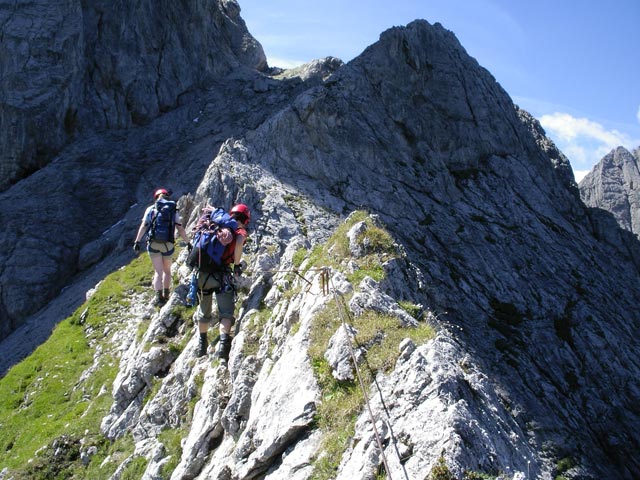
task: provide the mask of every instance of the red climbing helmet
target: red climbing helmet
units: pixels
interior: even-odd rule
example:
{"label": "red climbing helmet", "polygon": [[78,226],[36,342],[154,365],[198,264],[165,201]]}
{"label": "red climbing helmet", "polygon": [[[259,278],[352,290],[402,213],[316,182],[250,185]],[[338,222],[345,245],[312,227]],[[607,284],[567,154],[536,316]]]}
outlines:
{"label": "red climbing helmet", "polygon": [[160,188],[156,190],[154,194],[154,199],[157,199],[160,195],[169,196],[171,195],[171,192],[168,190],[164,188]]}
{"label": "red climbing helmet", "polygon": [[230,212],[233,216],[233,214],[238,214],[242,216],[247,220],[245,222],[241,219],[239,220],[244,222],[242,223],[248,224],[251,217],[249,208],[244,204],[240,203],[233,206]]}

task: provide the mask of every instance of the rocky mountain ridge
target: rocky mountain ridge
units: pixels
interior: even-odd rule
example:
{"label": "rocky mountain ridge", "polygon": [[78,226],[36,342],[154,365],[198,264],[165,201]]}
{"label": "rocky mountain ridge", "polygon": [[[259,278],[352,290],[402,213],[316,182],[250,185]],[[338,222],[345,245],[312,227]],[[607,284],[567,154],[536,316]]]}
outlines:
{"label": "rocky mountain ridge", "polygon": [[[267,89],[268,81],[256,73],[240,71],[231,78],[215,84],[215,90],[202,93],[191,103],[166,114],[146,127],[100,135],[91,135],[67,148],[65,153],[33,175],[0,194],[0,201],[14,207],[0,212],[0,218],[6,226],[0,237],[9,247],[0,256],[3,289],[0,298],[0,336],[4,337],[21,325],[25,318],[48,304],[71,279],[88,271],[106,257],[116,255],[111,267],[126,260],[121,254],[140,220],[145,205],[149,203],[149,193],[160,184],[171,184],[176,195],[195,189],[203,171],[222,141],[235,132],[243,132],[259,124],[271,110],[263,108],[266,102],[276,109],[287,100],[284,91],[290,94],[303,84],[300,80],[289,81],[275,94]],[[68,218],[73,218],[82,228],[69,225]],[[29,261],[31,255],[37,255],[40,260],[36,263]],[[50,243],[45,256],[39,254]],[[37,194],[46,190],[47,196]],[[52,209],[49,205],[65,207]],[[46,208],[47,215],[40,214]]]}
{"label": "rocky mountain ridge", "polygon": [[586,205],[604,210],[612,213],[619,225],[624,229],[640,237],[640,147],[631,152],[622,147],[618,147],[605,156],[580,183],[580,189],[581,197]]}
{"label": "rocky mountain ridge", "polygon": [[[329,306],[318,275],[308,271],[309,290],[303,280],[264,273],[276,270],[290,271],[295,253],[322,245],[345,216],[364,207],[386,227],[398,244],[398,259],[382,261],[384,278],[349,281],[344,276],[364,267],[357,264],[368,246],[354,241],[331,280],[335,291],[349,296],[348,313],[355,318],[376,311],[390,316],[409,331],[412,321],[398,307],[400,301],[423,306],[438,335],[430,342],[399,341],[399,359],[391,371],[380,371],[369,389],[376,428],[364,409],[355,423],[352,442],[340,452],[335,478],[373,478],[382,469],[392,478],[426,478],[442,454],[458,479],[467,471],[511,478],[554,478],[561,458],[572,461],[561,473],[569,478],[634,478],[640,474],[637,377],[639,245],[637,239],[618,227],[610,214],[588,208],[581,202],[567,159],[552,145],[535,119],[516,107],[491,75],[468,56],[453,34],[440,26],[418,21],[384,32],[378,41],[346,66],[329,59],[311,77],[271,78],[242,67],[194,97],[192,102],[116,139],[99,137],[71,148],[51,166],[4,192],[25,215],[34,208],[26,199],[41,184],[63,184],[53,195],[70,208],[79,208],[70,191],[99,174],[97,184],[115,178],[102,193],[126,195],[120,182],[135,182],[137,193],[79,238],[69,237],[51,261],[51,279],[58,277],[60,259],[75,251],[86,259],[85,272],[104,261],[105,252],[118,252],[124,264],[127,233],[134,230],[152,186],[172,180],[184,211],[192,221],[198,207],[211,199],[225,206],[240,198],[254,210],[250,256],[251,285],[243,304],[228,371],[193,359],[194,339],[187,330],[178,337],[189,342],[183,349],[153,344],[157,338],[176,337],[179,320],[171,309],[180,304],[181,286],[161,312],[130,314],[151,317],[142,342],[130,333],[122,339],[120,371],[112,386],[113,407],[101,426],[109,439],[132,432],[138,454],[147,458],[143,478],[160,478],[162,467],[170,461],[159,439],[163,430],[187,429],[171,478],[311,478],[311,469],[322,456],[321,440],[327,432],[313,421],[325,402],[316,373],[309,365],[311,332]],[[69,175],[91,165],[89,152],[107,151],[118,140],[124,140],[124,152],[107,156],[119,177],[97,168],[90,177]],[[248,329],[263,304],[270,309],[260,330],[258,352],[246,352]],[[175,409],[198,396],[195,377],[205,372],[192,420],[182,418]],[[322,346],[328,358],[346,358],[338,327],[332,345]],[[365,227],[358,222],[348,236],[357,240]],[[330,364],[338,377],[349,361]],[[82,211],[66,210],[65,216],[83,218]],[[3,298],[20,298],[20,293],[3,291]],[[136,163],[119,158],[138,154]],[[384,455],[376,445],[381,435]],[[166,136],[178,124],[180,132]]]}

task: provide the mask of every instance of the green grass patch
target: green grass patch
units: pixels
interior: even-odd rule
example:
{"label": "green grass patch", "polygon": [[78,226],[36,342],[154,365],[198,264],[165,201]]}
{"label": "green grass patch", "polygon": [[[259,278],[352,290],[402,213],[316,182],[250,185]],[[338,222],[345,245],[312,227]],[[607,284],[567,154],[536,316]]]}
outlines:
{"label": "green grass patch", "polygon": [[[72,465],[72,470],[75,474],[75,478],[83,478],[95,480],[107,480],[113,475],[118,467],[133,454],[135,447],[135,443],[130,433],[112,442],[101,436],[99,437],[99,441],[93,444],[97,446],[97,452],[91,459],[90,463],[85,467],[81,465],[77,462]],[[130,464],[127,468],[130,476],[132,467]]]}
{"label": "green grass patch", "polygon": [[456,478],[454,474],[450,470],[448,466],[444,457],[440,456],[435,464],[432,469],[428,477],[429,480],[455,480]]}
{"label": "green grass patch", "polygon": [[[102,446],[104,441],[100,431],[100,423],[112,404],[111,387],[119,369],[118,360],[104,353],[97,364],[93,365],[96,345],[109,341],[104,338],[104,330],[108,323],[117,322],[120,315],[126,315],[130,295],[148,286],[153,270],[147,256],[140,256],[132,261],[130,265],[111,274],[100,283],[92,297],[75,311],[73,315],[58,324],[47,341],[41,345],[28,357],[10,369],[0,381],[0,464],[16,474],[16,478],[24,474],[31,458],[33,465],[47,462],[47,446],[60,441],[61,431],[69,441],[69,462],[82,466],[75,454],[73,445],[80,440]],[[90,367],[92,372],[81,381],[82,374]],[[50,478],[56,478],[55,472],[50,472]],[[59,471],[67,471],[61,465]]]}
{"label": "green grass patch", "polygon": [[160,473],[161,477],[167,479],[171,478],[171,474],[179,464],[182,453],[182,446],[181,444],[182,438],[187,436],[187,432],[182,428],[177,429],[168,429],[164,430],[159,434],[158,439],[164,446],[168,461],[162,465]]}
{"label": "green grass patch", "polygon": [[[75,388],[82,371],[92,364],[93,349],[89,347],[81,327],[65,321],[55,329],[50,339],[36,350],[28,359],[13,367],[0,382],[2,393],[0,403],[0,463],[12,468],[23,465],[41,447],[49,443],[63,430],[71,435],[82,435],[87,428],[96,430],[100,420],[108,411],[112,398],[94,405],[98,392],[96,383]],[[117,372],[118,366],[114,365],[101,372],[106,384],[111,384]],[[92,413],[94,414],[84,416],[85,412]]]}
{"label": "green grass patch", "polygon": [[[324,357],[330,339],[342,323],[341,312],[347,311],[345,306],[339,307],[334,301],[315,317],[311,330],[309,353],[313,369],[321,390],[321,399],[315,419],[316,426],[323,431],[324,437],[319,451],[324,452],[315,459],[312,480],[327,480],[333,477],[342,455],[354,433],[356,419],[363,409],[365,398],[358,381],[339,382],[332,375],[331,368]],[[370,385],[378,371],[389,372],[394,366],[399,354],[399,344],[405,338],[410,338],[417,344],[421,344],[434,337],[434,330],[425,323],[416,328],[403,328],[397,318],[367,310],[362,316],[348,319],[348,323],[357,331],[355,338],[356,343],[367,348],[366,363],[359,365],[364,385]]]}
{"label": "green grass patch", "polygon": [[299,268],[302,264],[306,257],[308,253],[308,250],[304,248],[299,248],[294,254],[292,258],[292,263],[295,268]]}
{"label": "green grass patch", "polygon": [[246,356],[255,355],[258,353],[260,346],[260,339],[264,333],[264,329],[267,323],[273,314],[273,310],[265,308],[256,312],[249,318],[244,320],[245,339],[243,349],[243,354]]}
{"label": "green grass patch", "polygon": [[140,456],[136,456],[130,460],[122,472],[119,480],[139,480],[143,475],[145,471],[149,461],[145,458]]}
{"label": "green grass patch", "polygon": [[[325,245],[315,245],[308,255],[308,261],[305,267],[307,272],[312,267],[328,266],[343,271],[347,261],[353,261],[357,265],[356,269],[347,274],[347,279],[356,286],[366,275],[380,282],[385,276],[384,263],[399,256],[392,236],[383,228],[377,225],[369,214],[364,211],[354,211],[336,230]],[[347,234],[352,227],[361,222],[365,222],[366,228],[356,237],[356,242],[365,254],[356,258],[352,257],[349,240]]]}
{"label": "green grass patch", "polygon": [[557,461],[555,476],[553,480],[566,480],[567,477],[564,474],[568,472],[572,468],[576,466],[576,461],[571,457],[565,457]]}
{"label": "green grass patch", "polygon": [[424,309],[422,305],[415,304],[409,301],[398,301],[399,306],[412,317],[418,320],[422,318],[424,313]]}

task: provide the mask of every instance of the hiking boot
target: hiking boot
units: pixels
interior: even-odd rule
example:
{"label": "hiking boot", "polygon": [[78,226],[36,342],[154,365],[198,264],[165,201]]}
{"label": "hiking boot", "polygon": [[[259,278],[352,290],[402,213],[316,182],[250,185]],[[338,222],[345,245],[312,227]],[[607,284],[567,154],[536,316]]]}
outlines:
{"label": "hiking boot", "polygon": [[220,334],[220,340],[217,347],[216,356],[219,360],[226,362],[228,361],[231,348],[231,339],[230,335],[226,334]]}
{"label": "hiking boot", "polygon": [[163,306],[166,302],[165,298],[164,298],[161,290],[157,290],[156,292],[155,290],[155,297],[153,303],[156,306]]}
{"label": "hiking boot", "polygon": [[197,356],[200,357],[205,356],[207,353],[208,344],[207,335],[206,333],[200,333],[199,342],[199,346]]}
{"label": "hiking boot", "polygon": [[170,294],[170,289],[166,288],[168,289],[163,289],[162,293],[162,297],[163,297],[165,302],[167,302],[169,300]]}

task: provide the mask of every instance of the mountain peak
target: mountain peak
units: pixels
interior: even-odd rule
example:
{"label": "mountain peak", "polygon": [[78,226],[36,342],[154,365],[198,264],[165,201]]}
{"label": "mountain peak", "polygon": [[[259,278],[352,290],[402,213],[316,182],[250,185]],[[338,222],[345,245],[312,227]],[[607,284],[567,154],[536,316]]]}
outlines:
{"label": "mountain peak", "polygon": [[637,149],[633,153],[621,146],[614,149],[606,155],[580,183],[580,190],[581,196],[586,205],[604,210],[612,213],[616,221],[621,227],[633,233],[640,238],[640,195],[637,190],[640,186],[640,156]]}
{"label": "mountain peak", "polygon": [[[231,49],[226,35],[202,22],[192,24],[198,35],[224,44],[222,65],[198,87],[182,94],[175,107],[116,130],[99,130],[74,140],[50,164],[0,194],[12,211],[0,211],[0,242],[7,247],[0,255],[2,332],[35,336],[66,316],[97,353],[109,351],[111,365],[118,364],[96,398],[111,391],[111,407],[96,430],[111,440],[132,435],[136,446],[107,460],[117,476],[142,463],[143,478],[158,476],[167,467],[176,478],[314,478],[368,479],[384,469],[390,477],[427,478],[436,466],[446,465],[452,475],[534,477],[634,478],[640,475],[636,379],[639,342],[640,244],[606,212],[586,207],[578,196],[568,163],[532,117],[516,107],[495,78],[466,53],[450,31],[421,20],[385,31],[378,41],[345,66],[330,59],[288,76],[247,67]],[[132,242],[152,191],[160,185],[171,187],[187,227],[193,224],[205,203],[229,206],[240,200],[251,208],[250,242],[246,249],[248,291],[242,292],[228,369],[194,357],[197,340],[184,300],[189,272],[177,256],[174,270],[176,285],[170,302],[159,311],[144,304],[149,278],[117,289],[126,298],[102,293],[99,313],[90,299],[85,315],[73,310],[85,301],[82,294],[109,272],[148,262],[146,256],[133,261]],[[216,2],[212,11],[226,19],[236,14],[235,2]],[[374,366],[358,392],[356,367]],[[106,105],[120,98],[122,84],[115,84],[108,97],[97,99]],[[118,18],[126,7],[114,5],[106,17]],[[361,399],[370,392],[371,415]],[[17,449],[13,438],[0,452]],[[340,430],[327,420],[337,419],[345,420]],[[189,64],[196,78],[202,66]],[[13,334],[2,344],[16,346]],[[117,107],[115,116],[132,113]]]}

